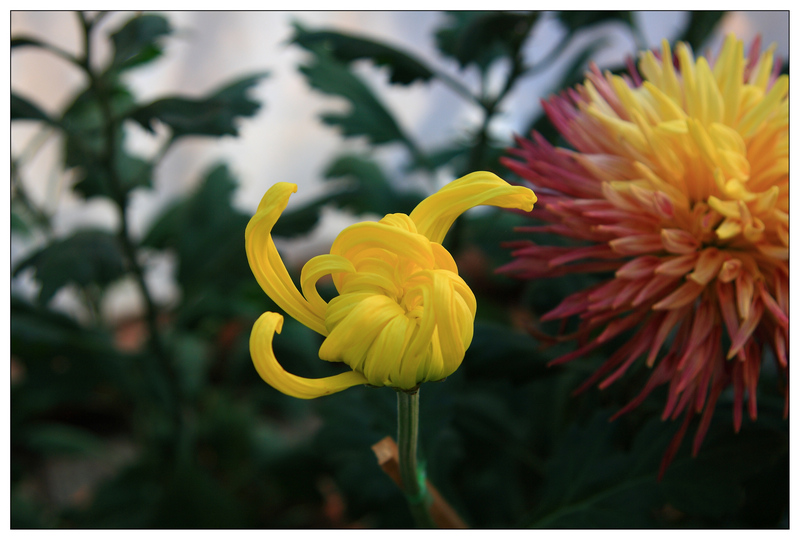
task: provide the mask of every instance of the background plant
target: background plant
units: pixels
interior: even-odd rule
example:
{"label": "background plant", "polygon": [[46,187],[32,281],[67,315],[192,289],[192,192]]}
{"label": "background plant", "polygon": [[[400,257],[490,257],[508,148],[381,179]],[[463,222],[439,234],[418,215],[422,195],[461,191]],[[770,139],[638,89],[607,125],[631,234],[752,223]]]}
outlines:
{"label": "background plant", "polygon": [[[26,195],[19,160],[37,159],[32,151],[11,158],[12,226],[15,233],[42,236],[44,245],[13,267],[13,274],[32,273],[41,287],[36,299],[11,298],[11,343],[12,527],[288,527],[343,526],[408,527],[412,522],[401,493],[377,466],[369,446],[395,431],[395,394],[389,389],[360,388],[309,403],[287,398],[260,382],[250,361],[247,342],[252,323],[262,311],[277,309],[261,292],[247,267],[242,238],[248,217],[230,204],[238,181],[223,163],[207,171],[199,186],[157,217],[140,239],[131,234],[128,221],[132,191],[150,189],[155,168],[170,150],[188,138],[236,135],[240,121],[254,115],[260,106],[247,94],[266,74],[249,74],[199,98],[167,96],[143,103],[125,87],[123,74],[156,62],[172,32],[168,19],[158,15],[135,15],[109,36],[114,50],[108,65],[97,68],[91,39],[103,15],[75,14],[84,38],[83,54],[76,57],[40,40],[16,36],[11,46],[45,49],[82,70],[85,86],[55,118],[24,96],[11,95],[12,121],[27,121],[61,135],[63,168],[76,170],[75,195],[112,201],[120,218],[117,230],[77,230],[64,237],[54,234],[48,214]],[[526,316],[551,310],[567,293],[589,285],[568,280],[516,284],[490,272],[509,258],[499,241],[513,238],[514,213],[488,212],[460,219],[446,240],[479,301],[475,338],[460,370],[443,384],[425,386],[420,432],[429,478],[471,526],[479,527],[774,527],[788,524],[788,430],[774,374],[763,375],[758,420],[734,436],[724,411],[732,401],[722,399],[703,448],[696,460],[684,448],[660,483],[656,481],[658,462],[676,427],[658,420],[663,396],[655,395],[632,413],[610,424],[608,418],[639,391],[645,372],[607,390],[570,394],[621,342],[613,342],[584,359],[554,369],[545,367],[565,346],[553,346],[524,332]],[[635,16],[628,12],[560,12],[555,15],[568,32],[538,63],[525,57],[522,45],[536,33],[542,13],[471,12],[444,14],[435,38],[441,57],[426,60],[375,39],[296,24],[292,44],[308,52],[300,69],[312,89],[347,100],[347,111],[324,113],[322,123],[366,142],[366,151],[335,154],[321,175],[331,183],[324,195],[283,215],[272,233],[291,239],[312,231],[324,207],[338,207],[359,215],[409,211],[427,194],[403,183],[407,174],[422,174],[433,188],[436,177],[488,169],[512,180],[498,162],[507,145],[490,130],[516,84],[550,66],[575,39],[600,23],[641,39]],[[437,149],[424,148],[353,66],[358,61],[388,72],[390,83],[423,89],[441,84],[480,111],[480,122]],[[131,276],[144,300],[147,341],[132,350],[121,345],[121,330],[100,317],[100,305],[109,285]],[[316,335],[287,318],[275,352],[291,372],[318,378],[335,371],[317,359]],[[173,252],[181,297],[174,305],[158,305],[143,276],[149,254]],[[56,498],[49,471],[67,460],[102,478],[80,496],[66,501]],[[168,127],[169,136],[152,159],[139,158],[126,149],[125,123],[151,130],[157,122]],[[723,14],[717,12],[692,13],[680,38],[699,48]],[[50,299],[65,286],[75,291],[92,316],[84,323],[54,310]],[[601,42],[589,42],[551,90],[556,91],[576,83]],[[394,171],[378,158],[381,146],[403,149],[406,170]],[[502,63],[508,66],[499,90],[489,83],[490,71]],[[527,123],[553,139],[556,134],[537,116]],[[464,78],[452,78],[440,66],[457,61]]]}

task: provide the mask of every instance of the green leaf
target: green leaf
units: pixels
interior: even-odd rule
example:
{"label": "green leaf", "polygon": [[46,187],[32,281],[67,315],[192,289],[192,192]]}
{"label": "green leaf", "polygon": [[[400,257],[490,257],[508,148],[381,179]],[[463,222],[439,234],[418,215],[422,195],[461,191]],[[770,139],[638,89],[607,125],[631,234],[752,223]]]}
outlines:
{"label": "green leaf", "polygon": [[447,24],[436,32],[437,45],[441,52],[456,59],[463,69],[473,63],[483,71],[494,61],[504,56],[515,56],[519,49],[538,19],[538,13],[518,13],[487,11],[460,11],[447,13]]}
{"label": "green leaf", "polygon": [[49,514],[44,507],[45,505],[32,493],[25,489],[21,483],[12,483],[10,495],[10,527],[13,529],[54,529],[58,526],[55,521]]}
{"label": "green leaf", "polygon": [[69,53],[57,47],[33,37],[27,36],[18,36],[11,39],[11,49],[22,47],[36,47],[47,51],[80,67],[79,61]]}
{"label": "green leaf", "polygon": [[184,396],[190,399],[196,398],[207,383],[207,378],[211,360],[208,347],[204,340],[193,334],[182,333],[174,337],[172,357],[178,373]]}
{"label": "green leaf", "polygon": [[350,110],[345,113],[325,113],[321,116],[324,123],[339,127],[345,137],[358,136],[366,136],[371,143],[377,145],[406,139],[394,118],[369,88],[342,63],[320,48],[315,48],[312,63],[300,67],[300,71],[304,74],[312,87],[324,93],[345,98],[349,102]]}
{"label": "green leaf", "polygon": [[656,488],[656,470],[652,448],[657,444],[650,438],[648,453],[627,453],[614,447],[618,425],[608,423],[609,412],[600,411],[584,426],[573,425],[557,444],[545,468],[547,475],[540,500],[526,526],[541,528],[636,528],[654,526],[649,514],[660,502]]}
{"label": "green leaf", "polygon": [[[104,119],[98,98],[90,88],[76,97],[74,101],[65,111],[60,121],[65,131],[65,167],[86,167],[99,165],[103,153],[106,149],[106,134],[104,130]],[[124,88],[118,86],[112,92],[112,108],[118,112],[125,111],[134,105],[133,96]],[[117,131],[116,139],[120,139],[123,133],[121,127]]]}
{"label": "green leaf", "polygon": [[370,447],[387,435],[396,435],[396,394],[388,388],[377,389],[360,387],[327,397],[324,401],[314,399],[312,403],[324,421],[321,427],[315,435],[314,445],[319,455],[324,459],[347,503],[347,512],[352,520],[367,515],[374,527],[407,528],[414,525],[401,491],[378,466]]}
{"label": "green leaf", "polygon": [[203,469],[195,467],[183,467],[174,471],[167,480],[162,496],[153,519],[153,528],[209,528],[220,529],[246,528],[252,526],[246,508],[234,496],[230,489]]}
{"label": "green leaf", "polygon": [[11,97],[11,120],[41,120],[48,124],[55,124],[54,120],[36,105],[27,99],[19,95],[12,92]]}
{"label": "green leaf", "polygon": [[[139,187],[147,188],[151,187],[152,173],[152,164],[145,160],[125,153],[122,148],[118,148],[115,161],[116,177],[123,193]],[[116,198],[117,194],[111,187],[113,181],[104,167],[94,163],[84,169],[84,173],[81,180],[74,185],[73,189],[88,199],[94,197],[100,196],[112,198]]]}
{"label": "green leaf", "polygon": [[[60,123],[65,130],[64,163],[66,168],[78,167],[77,181],[73,189],[87,199],[98,196],[116,199],[137,187],[147,187],[151,186],[152,167],[149,163],[126,152],[124,142],[125,133],[121,125],[117,126],[114,139],[115,147],[113,152],[116,177],[114,182],[110,176],[106,157],[107,147],[106,119],[103,114],[98,97],[92,89],[87,89],[76,97],[73,103],[65,111]],[[134,106],[133,95],[123,86],[117,83],[111,90],[111,113],[116,120],[125,116]]]}
{"label": "green leaf", "polygon": [[64,424],[38,424],[26,429],[20,436],[20,443],[28,447],[32,450],[47,455],[77,455],[97,455],[102,453],[103,449],[102,439],[86,430],[78,427]]}
{"label": "green leaf", "polygon": [[[585,76],[590,60],[596,52],[606,45],[607,40],[601,37],[586,44],[579,53],[573,56],[558,81],[553,84],[548,94],[558,93],[574,87],[585,80]],[[523,132],[527,135],[536,130],[549,141],[563,146],[569,146],[544,112],[540,111],[536,117],[531,121],[528,128]]]}
{"label": "green leaf", "polygon": [[123,276],[125,272],[124,255],[115,237],[103,230],[81,230],[66,238],[54,241],[21,262],[14,271],[15,276],[27,268],[33,268],[35,278],[42,284],[38,299],[40,303],[47,303],[59,289],[71,283],[81,286],[96,285],[105,286]]}
{"label": "green leaf", "polygon": [[98,390],[101,385],[105,386],[104,396],[114,395],[118,390],[127,389],[130,382],[130,372],[125,364],[128,358],[116,351],[109,331],[83,328],[77,322],[66,316],[12,297],[11,308],[11,355],[24,366],[24,377],[12,386],[12,424],[25,427],[32,417],[40,418],[43,413],[67,406],[74,413],[78,405],[85,404],[88,410],[96,413],[103,408],[98,402]]}
{"label": "green leaf", "polygon": [[249,509],[242,500],[237,500],[224,479],[214,477],[206,468],[199,466],[176,465],[160,458],[144,458],[125,469],[115,477],[100,486],[87,509],[71,509],[67,515],[70,521],[80,528],[99,528],[104,529],[127,528],[232,528],[253,527],[252,521],[248,520]]}
{"label": "green leaf", "polygon": [[163,37],[171,33],[171,29],[169,23],[163,16],[149,14],[137,16],[131,19],[121,28],[110,36],[114,47],[114,56],[108,69],[120,71],[144,64],[160,56],[163,48],[159,41]]}
{"label": "green leaf", "polygon": [[621,22],[633,28],[634,24],[631,12],[627,11],[559,11],[557,14],[558,19],[566,28],[568,32],[573,33],[585,28],[598,24],[615,21]]}
{"label": "green leaf", "polygon": [[332,199],[341,208],[349,210],[357,214],[370,213],[376,213],[380,215],[397,212],[410,213],[424,196],[416,192],[395,190],[377,163],[369,158],[353,155],[342,155],[329,165],[324,174],[326,179],[344,178],[350,183]]}
{"label": "green leaf", "polygon": [[409,171],[430,170],[436,170],[451,163],[457,164],[455,168],[460,170],[462,163],[465,164],[471,148],[465,144],[454,143],[454,144],[435,150],[429,152],[425,152],[419,156],[414,156],[414,160],[409,167]]}
{"label": "green leaf", "polygon": [[698,51],[707,40],[714,30],[726,12],[722,11],[690,11],[688,24],[681,34],[675,41],[683,41],[689,43],[694,50]]}
{"label": "green leaf", "polygon": [[290,238],[309,233],[312,231],[319,221],[321,209],[327,205],[335,203],[342,195],[342,191],[337,191],[320,197],[300,208],[291,210],[284,211],[275,225],[272,230],[272,235]]}
{"label": "green leaf", "polygon": [[11,215],[11,233],[14,234],[14,233],[19,234],[23,236],[29,237],[31,233],[31,228],[28,223],[26,219],[20,213],[16,211],[12,208]]}
{"label": "green leaf", "polygon": [[237,286],[241,280],[252,276],[246,258],[244,247],[244,232],[250,217],[234,209],[230,202],[237,184],[225,165],[217,165],[209,171],[194,193],[186,199],[167,208],[154,222],[142,241],[143,245],[159,249],[174,249],[178,256],[178,268],[177,279],[185,291],[184,302],[199,301],[200,296],[206,296],[215,291],[224,294]]}
{"label": "green leaf", "polygon": [[25,358],[48,359],[60,355],[77,358],[108,355],[112,348],[110,336],[104,332],[85,329],[66,315],[51,311],[16,298],[11,299],[11,354]]}
{"label": "green leaf", "polygon": [[261,105],[248,97],[247,92],[268,74],[262,73],[242,78],[217,90],[205,98],[195,99],[179,97],[169,97],[160,99],[139,108],[129,116],[149,131],[153,132],[153,121],[157,120],[170,127],[174,138],[190,135],[209,136],[238,135],[237,118],[253,117]]}
{"label": "green leaf", "polygon": [[375,65],[388,67],[390,71],[390,82],[407,85],[419,80],[427,82],[433,75],[432,70],[419,60],[409,54],[379,42],[363,37],[330,30],[308,31],[299,24],[294,23],[295,33],[291,41],[312,52],[322,48],[340,62],[347,63],[360,59],[370,59]]}

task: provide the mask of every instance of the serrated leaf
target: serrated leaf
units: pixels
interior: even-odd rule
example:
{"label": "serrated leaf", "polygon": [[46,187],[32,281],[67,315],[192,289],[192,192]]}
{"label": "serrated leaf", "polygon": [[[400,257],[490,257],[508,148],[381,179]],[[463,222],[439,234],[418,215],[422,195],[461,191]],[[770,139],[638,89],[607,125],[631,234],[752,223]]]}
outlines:
{"label": "serrated leaf", "polygon": [[[65,167],[83,166],[100,161],[106,145],[105,120],[98,96],[92,89],[86,89],[77,96],[64,112],[60,122],[65,132]],[[123,116],[134,107],[134,98],[127,88],[117,83],[110,91],[111,95],[111,114],[116,118]],[[115,140],[121,141],[123,132],[120,126]]]}
{"label": "serrated leaf", "polygon": [[159,39],[171,33],[171,28],[168,22],[163,16],[149,14],[133,17],[121,28],[110,36],[114,47],[114,55],[108,71],[115,70],[121,71],[144,64],[156,58],[161,55],[162,49]]}
{"label": "serrated leaf", "polygon": [[[453,162],[457,163],[461,166],[461,162],[465,162],[465,158],[471,149],[465,145],[454,145],[423,153],[423,156],[414,156],[415,158],[409,167],[409,171],[426,170],[436,170]],[[456,169],[462,169],[459,165]]]}
{"label": "serrated leaf", "polygon": [[21,96],[12,92],[11,97],[11,120],[40,120],[50,124],[55,124],[51,117],[32,102]]}
{"label": "serrated leaf", "polygon": [[142,241],[143,245],[160,249],[174,249],[178,256],[178,281],[184,289],[184,294],[196,300],[193,295],[207,295],[216,290],[221,293],[235,287],[241,279],[251,276],[245,253],[243,235],[250,217],[232,208],[230,201],[237,184],[225,165],[217,165],[210,170],[195,191],[188,198],[168,207],[152,225]]}
{"label": "serrated leaf", "polygon": [[125,273],[124,255],[115,237],[103,230],[82,230],[64,239],[52,242],[20,263],[14,271],[14,275],[29,267],[34,268],[34,276],[42,285],[38,298],[40,303],[47,303],[59,289],[70,283],[85,286],[92,284],[103,286],[107,285],[119,278]]}
{"label": "serrated leaf", "polygon": [[446,25],[437,30],[436,35],[437,45],[441,52],[456,59],[463,69],[470,64],[476,64],[481,70],[485,70],[492,62],[503,56],[512,56],[516,54],[538,18],[538,13],[518,13],[487,11],[447,12],[448,21]]}
{"label": "serrated leaf", "polygon": [[[147,187],[151,186],[152,168],[151,164],[126,152],[124,141],[125,133],[121,125],[117,125],[114,139],[115,147],[113,152],[116,177],[113,183],[109,173],[106,155],[107,135],[105,125],[105,119],[98,99],[93,90],[87,89],[76,97],[72,104],[65,111],[60,123],[64,130],[64,164],[66,168],[78,167],[74,189],[85,198],[100,197],[119,198],[135,187]],[[116,84],[111,91],[111,112],[115,119],[122,117],[134,107],[133,95],[123,86]]]}
{"label": "serrated leaf", "polygon": [[321,49],[317,48],[312,63],[300,67],[300,71],[304,74],[312,87],[324,93],[345,98],[349,102],[350,110],[345,113],[324,113],[321,117],[324,123],[339,127],[345,137],[358,136],[366,136],[372,144],[381,144],[404,140],[404,135],[394,118],[368,87],[343,64]]}
{"label": "serrated leaf", "polygon": [[566,28],[568,32],[573,33],[581,29],[605,22],[619,21],[633,28],[634,24],[631,12],[627,11],[559,11],[557,14],[558,19]]}
{"label": "serrated leaf", "polygon": [[656,485],[656,470],[652,455],[647,456],[650,468],[638,466],[644,456],[636,456],[615,448],[615,433],[619,426],[608,423],[608,412],[599,412],[584,426],[573,425],[557,444],[545,468],[547,475],[539,503],[526,526],[540,528],[615,528],[646,527],[654,525],[649,517],[650,509],[658,505],[659,501]]}
{"label": "serrated leaf", "polygon": [[313,52],[323,47],[334,58],[344,63],[348,63],[360,59],[370,59],[376,66],[385,66],[389,68],[391,82],[406,85],[410,84],[416,81],[428,81],[433,76],[433,72],[424,63],[405,52],[396,49],[385,44],[363,37],[331,30],[321,30],[309,31],[295,22],[295,33],[291,41]]}
{"label": "serrated leaf", "polygon": [[251,117],[258,111],[261,105],[248,97],[247,92],[268,74],[262,73],[242,78],[221,88],[204,98],[196,99],[180,97],[169,97],[160,99],[139,108],[129,116],[149,131],[153,132],[153,121],[157,120],[169,126],[175,138],[191,135],[208,136],[238,135],[237,119]]}
{"label": "serrated leaf", "polygon": [[[595,52],[606,46],[607,40],[601,37],[586,44],[579,53],[573,56],[567,66],[562,72],[560,79],[552,85],[549,93],[557,93],[573,87],[584,81],[588,64]],[[526,135],[534,131],[539,133],[552,143],[556,143],[560,146],[569,146],[563,138],[545,113],[541,111],[531,122],[525,131]]]}
{"label": "serrated leaf", "polygon": [[41,284],[38,299],[40,303],[47,303],[57,291],[68,284],[83,286],[94,284],[101,286],[107,285],[124,275],[125,271],[124,255],[115,237],[103,230],[82,230],[66,238],[54,241],[21,262],[14,271],[14,276],[27,268],[34,268],[34,276]]}
{"label": "serrated leaf", "polygon": [[688,24],[681,34],[675,41],[683,41],[689,43],[693,50],[698,51],[712,33],[726,12],[722,11],[690,11]]}
{"label": "serrated leaf", "polygon": [[284,211],[275,225],[272,230],[272,235],[289,238],[309,233],[316,226],[319,221],[321,209],[327,205],[334,204],[342,195],[342,191],[337,191],[320,197],[300,208]]}
{"label": "serrated leaf", "polygon": [[[116,177],[123,192],[127,192],[133,189],[141,187],[147,188],[151,186],[152,176],[152,164],[146,160],[127,154],[120,148],[115,155],[116,159],[115,163]],[[96,164],[85,167],[81,180],[73,186],[73,190],[81,194],[87,199],[100,196],[115,198],[117,195],[112,187],[112,180],[105,168]]]}

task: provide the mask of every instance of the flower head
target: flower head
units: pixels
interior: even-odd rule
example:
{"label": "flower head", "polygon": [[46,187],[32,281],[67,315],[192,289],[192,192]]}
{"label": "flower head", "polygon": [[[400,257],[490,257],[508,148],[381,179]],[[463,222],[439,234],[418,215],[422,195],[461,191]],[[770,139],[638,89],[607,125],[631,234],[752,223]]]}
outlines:
{"label": "flower head", "polygon": [[778,76],[772,48],[760,55],[758,39],[745,56],[743,42],[729,35],[716,59],[694,58],[688,45],[679,42],[674,55],[665,41],[660,53],[644,52],[629,78],[602,73],[593,65],[583,85],[543,104],[547,115],[574,150],[552,147],[536,132],[532,141],[521,139],[506,165],[536,186],[541,202],[531,214],[547,224],[524,228],[530,232],[548,232],[583,241],[581,247],[559,247],[520,242],[515,244],[515,260],[500,270],[524,278],[550,277],[579,272],[614,272],[613,278],[567,297],[541,320],[579,316],[580,348],[554,361],[558,364],[583,355],[627,329],[635,333],[584,385],[608,386],[640,358],[653,370],[641,394],[617,414],[633,409],[658,385],[670,385],[662,419],[685,415],[684,423],[667,451],[661,472],[672,458],[693,414],[702,414],[692,449],[697,451],[710,422],[717,399],[725,388],[733,385],[735,430],[740,428],[745,393],[750,417],[756,418],[756,389],[764,345],[771,346],[780,371],[788,373],[788,76]]}
{"label": "flower head", "polygon": [[[420,203],[411,214],[389,214],[377,222],[357,223],[343,230],[334,241],[330,253],[314,257],[303,267],[300,280],[302,293],[294,285],[274,245],[271,232],[297,185],[281,182],[271,187],[264,196],[245,233],[247,258],[255,277],[268,296],[289,315],[325,337],[319,351],[320,359],[348,364],[352,371],[320,379],[309,379],[290,374],[280,367],[271,346],[275,331],[280,332],[283,321],[281,314],[266,312],[256,322],[251,333],[250,350],[256,368],[262,379],[281,392],[298,398],[309,399],[337,392],[358,384],[366,384],[412,390],[423,382],[444,379],[458,368],[472,339],[477,300],[459,274],[453,258],[441,244],[448,230],[458,216],[474,206],[486,205],[530,211],[537,198],[529,188],[510,185],[491,173],[476,172],[454,181]],[[317,280],[329,273],[339,294],[326,304],[316,289]]]}

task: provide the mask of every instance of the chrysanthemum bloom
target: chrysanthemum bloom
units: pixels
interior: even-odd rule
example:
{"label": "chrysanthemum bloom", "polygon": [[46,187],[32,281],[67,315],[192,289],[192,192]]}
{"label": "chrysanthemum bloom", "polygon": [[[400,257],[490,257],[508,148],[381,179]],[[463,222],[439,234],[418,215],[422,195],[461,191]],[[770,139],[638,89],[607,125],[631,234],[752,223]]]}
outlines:
{"label": "chrysanthemum bloom", "polygon": [[580,389],[598,382],[605,389],[639,359],[653,369],[642,393],[617,414],[634,409],[657,385],[670,385],[662,419],[684,416],[684,422],[666,452],[661,473],[673,457],[694,413],[701,414],[692,449],[695,455],[709,426],[715,404],[723,390],[733,385],[735,430],[740,428],[745,394],[750,417],[756,419],[756,390],[764,346],[770,346],[780,370],[788,374],[788,76],[778,76],[772,48],[760,55],[758,39],[745,56],[743,43],[729,35],[716,59],[694,58],[687,44],[677,44],[674,57],[666,41],[660,53],[644,52],[628,78],[602,73],[593,65],[584,84],[542,104],[550,120],[574,149],[554,148],[535,132],[532,141],[521,139],[506,165],[535,186],[541,202],[530,215],[546,223],[523,230],[553,233],[582,241],[580,247],[555,247],[526,242],[513,243],[515,260],[499,270],[523,278],[538,278],[590,272],[614,272],[613,278],[569,296],[540,319],[544,321],[579,316],[578,349],[553,361],[559,364],[583,355],[626,330],[633,336]]}
{"label": "chrysanthemum bloom", "polygon": [[[388,214],[378,222],[362,222],[344,229],[333,242],[330,253],[312,258],[303,268],[301,274],[301,295],[292,281],[272,240],[271,231],[297,187],[289,183],[277,183],[266,192],[245,233],[247,258],[257,281],[270,298],[289,315],[325,337],[319,352],[320,359],[348,364],[352,371],[320,379],[303,378],[286,372],[275,358],[272,348],[273,333],[281,331],[283,316],[267,311],[255,322],[250,339],[251,356],[262,379],[281,392],[298,398],[309,399],[337,392],[358,384],[388,386],[407,391],[414,390],[421,382],[443,380],[458,368],[472,339],[476,304],[474,295],[459,274],[454,260],[441,243],[456,218],[470,208],[481,204],[530,211],[537,198],[529,188],[510,185],[491,173],[476,172],[454,181],[420,203],[411,214]],[[326,304],[316,289],[316,282],[329,273],[339,294]]]}

